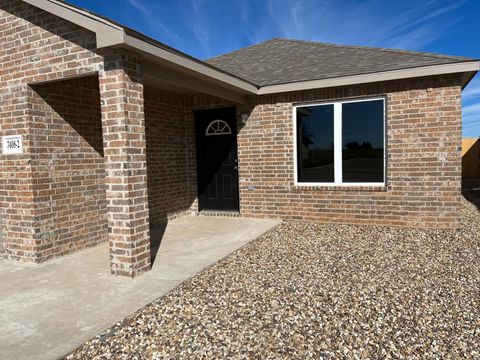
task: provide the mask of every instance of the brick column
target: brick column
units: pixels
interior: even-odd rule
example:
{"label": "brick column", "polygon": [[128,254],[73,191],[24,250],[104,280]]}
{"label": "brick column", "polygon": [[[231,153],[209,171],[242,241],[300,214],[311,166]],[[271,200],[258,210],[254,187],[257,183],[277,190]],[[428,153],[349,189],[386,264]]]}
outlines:
{"label": "brick column", "polygon": [[150,269],[151,263],[150,256],[149,219],[147,185],[146,150],[145,124],[142,73],[140,61],[136,55],[123,51],[112,51],[105,56],[105,68],[99,75],[106,175],[106,193],[108,217],[109,237],[111,270],[112,274],[133,277]]}
{"label": "brick column", "polygon": [[0,145],[0,221],[6,257],[11,260],[36,263],[40,262],[39,246],[41,234],[38,227],[39,219],[34,202],[35,195],[34,191],[35,185],[34,171],[35,163],[34,145],[32,138],[32,112],[31,108],[32,90],[24,83],[17,83],[0,89],[0,137],[12,135],[22,135],[23,150],[22,154],[3,154]]}

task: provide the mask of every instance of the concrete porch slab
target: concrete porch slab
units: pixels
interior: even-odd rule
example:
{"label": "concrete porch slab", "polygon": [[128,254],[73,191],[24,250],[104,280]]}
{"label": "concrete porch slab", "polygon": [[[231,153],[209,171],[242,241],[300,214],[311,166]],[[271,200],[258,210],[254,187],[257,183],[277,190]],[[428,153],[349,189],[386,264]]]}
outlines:
{"label": "concrete porch slab", "polygon": [[170,222],[165,229],[159,228],[152,231],[152,239],[161,240],[151,271],[133,280],[110,275],[108,251],[108,245],[104,244],[39,265],[22,265],[0,260],[0,359],[54,359],[65,355],[106,328],[121,320],[155,299],[162,296],[185,280],[211,265],[278,224],[277,220],[257,220],[241,218],[206,217],[184,217]]}

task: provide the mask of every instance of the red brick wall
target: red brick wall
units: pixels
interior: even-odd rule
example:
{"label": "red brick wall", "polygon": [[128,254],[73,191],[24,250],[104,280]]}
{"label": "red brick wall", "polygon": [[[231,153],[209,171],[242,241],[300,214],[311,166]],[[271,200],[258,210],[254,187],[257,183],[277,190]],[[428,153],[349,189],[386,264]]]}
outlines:
{"label": "red brick wall", "polygon": [[[0,205],[3,235],[7,257],[17,260],[39,262],[53,254],[52,246],[58,246],[62,253],[79,246],[84,240],[52,230],[51,226],[52,222],[51,218],[44,222],[44,217],[53,214],[46,206],[45,198],[37,198],[38,194],[43,194],[45,187],[43,174],[46,166],[53,166],[58,159],[53,154],[48,160],[44,157],[47,150],[38,147],[41,143],[37,142],[36,135],[45,123],[54,124],[56,120],[52,117],[44,121],[38,117],[32,105],[44,102],[28,85],[36,82],[57,80],[96,72],[103,68],[103,60],[94,50],[96,46],[94,34],[18,0],[0,0],[0,135],[23,134],[24,153],[19,155],[8,155],[0,154]],[[66,238],[73,239],[74,246],[66,243]],[[72,229],[70,234],[79,233],[81,229]],[[51,190],[55,189],[55,184],[52,184]],[[51,142],[57,145],[58,151],[58,142]]]}
{"label": "red brick wall", "polygon": [[146,140],[144,106],[144,93],[142,63],[138,55],[119,49],[114,49],[105,55],[105,69],[99,73],[99,80],[101,104],[102,130],[104,139],[106,199],[107,205],[108,233],[111,270],[112,274],[133,277],[151,268],[147,175]]}
{"label": "red brick wall", "polygon": [[4,88],[7,84],[10,88],[16,84],[57,80],[98,71],[103,65],[103,60],[96,52],[96,41],[95,34],[18,0],[0,0],[0,38],[2,42],[0,49],[0,58],[2,66],[0,68],[0,83]]}
{"label": "red brick wall", "polygon": [[169,94],[150,87],[145,87],[145,108],[147,143],[147,160],[150,218],[151,224],[156,225],[181,215],[198,212],[198,201],[195,131],[194,120],[194,111],[222,107],[231,107],[236,105],[221,98],[206,95],[182,96]]}
{"label": "red brick wall", "polygon": [[[460,78],[444,77],[385,83],[261,97],[253,100],[249,120],[238,135],[241,211],[244,216],[275,217],[326,222],[420,226],[451,228],[457,225],[460,200],[461,164],[461,97]],[[299,187],[294,185],[293,132],[292,105],[299,102],[313,102],[379,95],[387,95],[387,187],[369,188]]]}
{"label": "red brick wall", "polygon": [[[0,196],[2,228],[9,259],[39,262],[54,256],[95,244],[107,238],[106,217],[105,183],[99,86],[96,73],[104,70],[104,58],[96,52],[95,35],[83,29],[17,0],[0,0],[0,62],[0,136],[23,133],[24,151],[22,155],[0,155]],[[195,181],[191,166],[194,159],[194,136],[192,119],[185,117],[184,106],[185,99],[162,95],[151,89],[147,89],[145,109],[150,143],[149,160],[151,165],[149,177],[152,224],[163,222],[168,218],[186,212],[196,199]],[[56,81],[95,73],[95,79]],[[115,90],[118,84],[105,84],[105,92]],[[48,81],[48,85],[35,85],[33,90],[28,84]],[[124,91],[129,91],[135,84],[129,83]],[[108,64],[118,65],[113,58]]]}
{"label": "red brick wall", "polygon": [[193,122],[191,117],[186,116],[184,98],[164,94],[152,88],[145,87],[145,110],[147,145],[147,164],[150,219],[151,225],[157,225],[165,222],[169,219],[188,212],[192,204],[196,199],[196,194],[191,193],[191,169],[192,161],[191,157],[192,145],[194,150],[194,143]]}
{"label": "red brick wall", "polygon": [[33,167],[35,206],[38,213],[35,240],[37,247],[37,257],[43,261],[53,256],[60,255],[105,241],[107,232],[105,193],[105,174],[98,80],[95,76],[47,84],[33,87],[35,96],[31,100],[34,126],[31,133],[35,144],[35,166]]}
{"label": "red brick wall", "polygon": [[[109,190],[112,210],[120,205],[120,196],[129,210],[127,215],[120,209],[111,215],[110,228],[115,230],[119,247],[114,249],[119,271],[131,275],[148,267],[147,252],[148,214],[153,225],[197,207],[196,168],[193,110],[231,105],[221,99],[203,96],[182,98],[165,95],[143,86],[140,60],[124,52],[106,62],[113,66],[104,70],[104,58],[97,53],[94,34],[17,0],[0,0],[0,136],[23,134],[24,153],[20,155],[0,155],[0,205],[3,235],[7,256],[16,260],[40,262],[53,256],[98,243],[106,237],[105,218],[106,214],[105,185]],[[241,212],[243,216],[284,218],[329,222],[440,227],[456,227],[460,200],[460,172],[461,110],[459,77],[443,77],[349,87],[251,98],[248,106],[238,106],[238,115],[246,108],[251,114],[247,123],[238,127]],[[313,102],[379,95],[387,95],[388,163],[386,188],[301,188],[294,185],[292,104],[299,102]],[[27,85],[98,73],[103,75],[103,104],[101,108],[97,80],[89,78],[33,87]],[[103,147],[99,127],[102,108],[111,177],[107,183],[104,176]],[[148,166],[148,204],[145,200],[145,161]],[[138,249],[131,250],[132,241],[142,244]],[[125,163],[132,172],[125,171]]]}

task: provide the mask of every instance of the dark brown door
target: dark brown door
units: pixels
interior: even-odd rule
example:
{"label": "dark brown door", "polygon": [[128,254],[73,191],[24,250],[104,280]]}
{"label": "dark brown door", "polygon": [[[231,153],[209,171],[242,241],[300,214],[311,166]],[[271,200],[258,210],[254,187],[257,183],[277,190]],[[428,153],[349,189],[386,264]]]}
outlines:
{"label": "dark brown door", "polygon": [[225,108],[223,109],[204,110],[195,112],[195,118],[197,153],[198,194],[199,196],[199,210],[206,210],[239,211],[237,143],[236,120],[236,112],[235,108]]}

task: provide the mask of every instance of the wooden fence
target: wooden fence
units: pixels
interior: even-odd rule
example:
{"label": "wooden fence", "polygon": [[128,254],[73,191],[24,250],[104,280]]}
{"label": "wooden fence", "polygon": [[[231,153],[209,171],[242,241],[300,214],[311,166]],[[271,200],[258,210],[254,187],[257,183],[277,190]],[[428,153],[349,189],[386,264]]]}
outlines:
{"label": "wooden fence", "polygon": [[480,138],[464,138],[462,141],[462,177],[467,178],[480,178]]}

